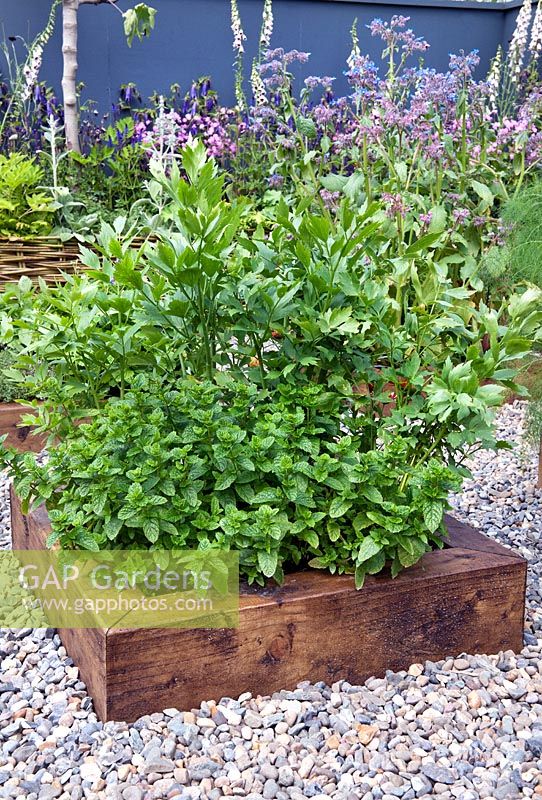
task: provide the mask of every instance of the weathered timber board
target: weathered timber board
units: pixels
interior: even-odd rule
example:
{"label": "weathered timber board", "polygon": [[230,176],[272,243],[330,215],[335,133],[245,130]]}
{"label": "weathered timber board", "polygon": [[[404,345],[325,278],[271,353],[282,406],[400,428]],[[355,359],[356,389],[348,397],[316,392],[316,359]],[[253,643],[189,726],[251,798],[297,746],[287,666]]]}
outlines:
{"label": "weathered timber board", "polygon": [[31,426],[20,426],[21,416],[26,413],[32,413],[35,409],[16,403],[4,403],[0,405],[0,435],[8,434],[5,443],[22,451],[40,452],[44,448],[46,436],[41,435],[33,435]]}
{"label": "weathered timber board", "polygon": [[[240,624],[238,629],[210,630],[159,629],[63,630],[59,632],[67,650],[79,668],[101,718],[133,721],[142,715],[168,707],[192,708],[205,699],[239,695],[245,691],[266,694],[282,688],[292,688],[301,680],[333,682],[343,677],[354,684],[388,669],[398,670],[425,659],[437,660],[460,652],[490,653],[522,647],[526,562],[516,554],[449,517],[447,548],[427,554],[419,564],[401,573],[395,580],[383,575],[368,578],[362,591],[356,592],[352,578],[308,570],[289,575],[281,587],[245,591],[240,598]],[[46,512],[40,508],[25,518],[12,491],[13,536],[15,549],[38,549],[42,547],[49,528]]]}

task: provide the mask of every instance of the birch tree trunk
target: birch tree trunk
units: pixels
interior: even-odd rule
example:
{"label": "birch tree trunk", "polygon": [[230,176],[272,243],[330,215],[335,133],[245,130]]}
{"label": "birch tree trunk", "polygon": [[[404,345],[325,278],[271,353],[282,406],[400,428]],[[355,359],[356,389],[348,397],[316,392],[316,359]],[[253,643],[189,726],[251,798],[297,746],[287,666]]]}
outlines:
{"label": "birch tree trunk", "polygon": [[79,6],[79,0],[63,0],[62,8],[63,30],[62,50],[63,56],[63,73],[62,84],[64,107],[65,137],[67,149],[80,152],[79,135],[79,121],[77,95],[77,47],[78,25],[77,17]]}

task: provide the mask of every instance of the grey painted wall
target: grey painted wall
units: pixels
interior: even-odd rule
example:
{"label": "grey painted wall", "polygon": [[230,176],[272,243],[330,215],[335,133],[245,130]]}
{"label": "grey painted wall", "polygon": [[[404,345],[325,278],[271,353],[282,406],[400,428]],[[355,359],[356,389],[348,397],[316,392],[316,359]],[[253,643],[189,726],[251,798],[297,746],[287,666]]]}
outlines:
{"label": "grey painted wall", "polygon": [[[94,98],[104,112],[116,98],[118,87],[128,81],[135,82],[145,96],[156,90],[164,93],[174,81],[186,88],[193,78],[209,73],[223,103],[233,101],[232,59],[229,0],[149,0],[158,10],[155,30],[149,40],[127,47],[122,34],[122,20],[115,10],[106,6],[83,6],[80,11],[79,78],[86,84],[83,99]],[[410,15],[415,34],[424,36],[431,44],[425,60],[428,65],[440,69],[446,69],[449,52],[480,50],[482,75],[499,45],[510,37],[521,0],[504,3],[444,0],[414,0],[410,4],[394,0],[371,2],[356,0],[274,0],[275,28],[272,45],[311,51],[312,57],[303,74],[329,74],[337,77],[337,90],[347,90],[343,74],[345,60],[350,50],[349,30],[354,18],[358,18],[362,49],[377,59],[381,49],[364,26],[376,16],[387,20],[395,13]],[[28,40],[43,27],[49,8],[49,0],[0,0],[0,22],[6,35],[20,35]],[[247,70],[258,35],[263,0],[238,0],[247,37]],[[46,48],[42,77],[59,89],[61,73],[61,48],[60,25],[58,20],[55,35]],[[132,0],[120,0],[120,5],[127,7]]]}

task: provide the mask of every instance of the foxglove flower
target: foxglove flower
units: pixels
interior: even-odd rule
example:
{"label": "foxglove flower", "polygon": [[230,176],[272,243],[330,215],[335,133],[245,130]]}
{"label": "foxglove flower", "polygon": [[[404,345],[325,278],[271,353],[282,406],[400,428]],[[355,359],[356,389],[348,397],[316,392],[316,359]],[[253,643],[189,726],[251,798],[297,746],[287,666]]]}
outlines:
{"label": "foxglove flower", "polygon": [[273,30],[274,21],[273,17],[272,0],[264,0],[264,5],[262,17],[262,23],[259,46],[262,54],[269,48]]}
{"label": "foxglove flower", "polygon": [[231,29],[233,33],[233,48],[236,53],[240,54],[244,52],[244,47],[243,43],[246,39],[246,36],[243,30],[238,7],[237,0],[231,0]]}
{"label": "foxglove flower", "polygon": [[32,95],[32,90],[37,83],[42,62],[43,49],[41,45],[37,45],[30,54],[23,68],[23,73],[25,81],[21,91],[21,98],[23,102],[29,100]]}
{"label": "foxglove flower", "polygon": [[511,41],[509,51],[509,60],[512,80],[517,84],[521,72],[528,43],[528,36],[532,13],[532,7],[531,0],[524,0],[523,4],[518,14],[516,25]]}
{"label": "foxglove flower", "polygon": [[534,59],[538,59],[542,51],[542,2],[539,0],[536,10],[532,25],[530,42],[529,47],[529,51]]}
{"label": "foxglove flower", "polygon": [[490,109],[493,113],[497,113],[503,64],[503,52],[501,46],[499,46],[496,55],[491,64],[487,79],[488,91],[488,100]]}
{"label": "foxglove flower", "polygon": [[251,84],[255,106],[265,106],[267,103],[267,96],[266,89],[256,62],[254,62],[252,67],[251,76]]}

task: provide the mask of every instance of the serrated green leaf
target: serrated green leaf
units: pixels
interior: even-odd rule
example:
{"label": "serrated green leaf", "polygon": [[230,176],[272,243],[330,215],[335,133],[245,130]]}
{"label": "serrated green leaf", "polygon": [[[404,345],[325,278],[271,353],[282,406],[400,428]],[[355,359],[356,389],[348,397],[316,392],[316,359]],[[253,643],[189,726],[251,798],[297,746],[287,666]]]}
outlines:
{"label": "serrated green leaf", "polygon": [[328,535],[331,542],[336,542],[339,538],[341,533],[341,529],[339,525],[335,522],[329,521],[326,526]]}
{"label": "serrated green leaf", "polygon": [[300,133],[304,136],[310,139],[315,138],[317,132],[316,130],[316,126],[313,120],[309,118],[299,117],[297,120],[297,126]]}
{"label": "serrated green leaf", "polygon": [[375,486],[367,485],[361,485],[359,488],[360,494],[368,500],[373,503],[380,504],[383,502],[383,497],[381,493]]}
{"label": "serrated green leaf", "polygon": [[371,526],[373,524],[371,519],[364,513],[360,513],[356,515],[353,521],[353,526],[355,531],[357,532]]}
{"label": "serrated green leaf", "polygon": [[99,551],[99,546],[95,540],[93,536],[86,532],[80,532],[76,538],[76,542],[82,550],[83,549],[95,552]]}
{"label": "serrated green leaf", "polygon": [[46,544],[47,548],[52,548],[59,540],[61,535],[60,531],[52,530],[48,535],[46,540]]}
{"label": "serrated green leaf", "polygon": [[215,491],[221,491],[226,489],[230,487],[234,483],[236,476],[232,473],[224,472],[226,473],[221,474],[217,480],[214,487]]}
{"label": "serrated green leaf", "polygon": [[269,553],[265,551],[259,551],[257,557],[259,568],[266,577],[273,577],[277,569],[278,561],[278,556],[277,552]]}
{"label": "serrated green leaf", "polygon": [[311,547],[316,548],[319,546],[319,538],[316,532],[311,530],[305,530],[303,534],[303,538]]}
{"label": "serrated green leaf", "polygon": [[344,516],[348,512],[352,505],[352,501],[343,499],[339,497],[333,499],[330,505],[329,512],[329,516],[332,518],[338,518]]}
{"label": "serrated green leaf", "polygon": [[382,546],[374,541],[370,536],[366,536],[363,540],[357,552],[356,559],[356,564],[360,565],[361,564],[375,556],[382,548]]}
{"label": "serrated green leaf", "polygon": [[383,548],[380,552],[363,563],[363,565],[367,573],[372,575],[380,572],[384,568],[386,561],[385,551]]}
{"label": "serrated green leaf", "polygon": [[144,521],[143,526],[143,531],[145,536],[150,542],[154,544],[158,540],[160,533],[160,526],[158,521],[154,519],[149,519]]}
{"label": "serrated green leaf", "polygon": [[366,575],[366,569],[362,566],[357,566],[355,570],[355,586],[356,590],[360,590],[363,586],[365,581]]}
{"label": "serrated green leaf", "polygon": [[444,509],[442,502],[436,501],[427,501],[423,506],[423,511],[424,521],[427,527],[432,533],[436,531],[442,522]]}
{"label": "serrated green leaf", "polygon": [[114,540],[122,526],[122,520],[116,517],[109,520],[104,526],[104,532],[106,536],[109,540]]}

